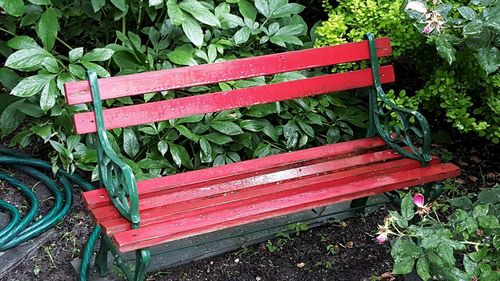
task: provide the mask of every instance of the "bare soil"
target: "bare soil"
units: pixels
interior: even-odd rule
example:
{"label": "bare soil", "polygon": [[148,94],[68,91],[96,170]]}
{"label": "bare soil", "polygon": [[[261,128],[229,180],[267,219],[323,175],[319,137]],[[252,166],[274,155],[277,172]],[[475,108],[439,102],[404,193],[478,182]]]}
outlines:
{"label": "bare soil", "polygon": [[[391,280],[390,272],[392,264],[389,245],[377,245],[373,239],[378,225],[382,223],[387,211],[383,208],[373,214],[340,222],[335,222],[316,228],[301,232],[289,239],[272,239],[273,245],[279,245],[278,250],[271,253],[263,243],[205,260],[194,262],[165,271],[149,275],[147,280],[214,280],[274,280],[279,281],[305,280],[309,281],[322,280]],[[11,281],[40,280],[77,280],[77,275],[70,264],[71,260],[79,256],[93,225],[91,218],[82,203],[81,191],[75,188],[74,193],[75,197],[71,213],[55,227],[56,235],[2,279]],[[437,152],[445,159],[458,164],[462,169],[462,175],[449,185],[448,194],[456,196],[470,192],[476,192],[500,182],[500,160],[497,146],[475,139],[465,141],[462,137],[462,143],[448,144],[446,149],[438,147]],[[25,209],[28,203],[16,192],[5,184],[0,186],[2,199],[12,202]],[[37,181],[21,174],[14,174],[33,187]],[[41,158],[46,158],[46,154],[34,148],[29,152]],[[44,213],[49,207],[44,207]]]}

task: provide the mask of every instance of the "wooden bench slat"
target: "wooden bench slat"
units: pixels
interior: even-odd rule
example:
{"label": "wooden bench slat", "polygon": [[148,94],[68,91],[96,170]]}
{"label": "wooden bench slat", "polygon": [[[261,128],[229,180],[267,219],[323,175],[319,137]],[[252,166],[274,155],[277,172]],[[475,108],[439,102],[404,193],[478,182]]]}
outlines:
{"label": "wooden bench slat", "polygon": [[314,184],[300,189],[267,195],[251,200],[244,205],[231,208],[226,208],[210,213],[186,217],[173,221],[146,226],[116,234],[112,237],[121,252],[125,252],[155,245],[179,239],[249,223],[263,220],[269,218],[301,211],[339,202],[367,196],[404,187],[437,181],[459,175],[459,169],[455,165],[447,163],[423,168],[418,168],[400,172],[376,176],[366,179],[338,184],[332,184],[328,181]]}
{"label": "wooden bench slat", "polygon": [[[267,75],[279,73],[332,65],[369,59],[368,41],[362,41],[334,46],[281,53],[203,65],[156,71],[100,79],[99,84],[102,100],[136,95],[154,92],[203,85]],[[66,98],[68,105],[80,104],[92,101],[88,81],[65,83]],[[392,52],[389,38],[381,38],[376,40],[379,57],[390,56]]]}
{"label": "wooden bench slat", "polygon": [[[224,209],[238,205],[244,205],[249,200],[254,200],[253,198],[296,189],[301,189],[307,186],[327,181],[331,184],[347,183],[352,181],[356,181],[376,176],[412,169],[419,168],[419,163],[410,159],[402,159],[386,162],[380,162],[372,165],[354,168],[350,170],[339,171],[324,175],[317,176],[316,178],[295,178],[294,181],[289,181],[281,183],[265,184],[256,186],[246,187],[230,192],[218,194],[190,200],[178,202],[141,211],[141,227],[174,220],[182,219],[183,217],[209,213],[215,210]],[[113,235],[117,233],[132,229],[129,221],[116,215],[116,218],[100,220],[97,221],[103,228],[107,235]],[[432,165],[440,163],[438,159],[434,159]]]}
{"label": "wooden bench slat", "polygon": [[[373,137],[320,146],[287,153],[283,153],[262,158],[248,160],[219,166],[181,173],[173,175],[141,181],[137,182],[138,192],[141,199],[151,197],[159,192],[184,186],[199,187],[204,185],[220,183],[226,181],[235,180],[257,175],[269,173],[298,165],[304,165],[326,161],[345,157],[348,155],[358,155],[373,150],[383,149],[386,145],[380,137]],[[104,188],[103,188],[82,193],[89,209],[93,209],[105,206],[110,204],[110,200]]]}
{"label": "wooden bench slat", "polygon": [[[216,196],[214,195],[239,191],[248,188],[258,186],[266,186],[287,181],[337,172],[358,167],[391,160],[401,158],[401,155],[389,150],[375,152],[319,163],[289,167],[282,170],[269,173],[260,173],[258,175],[235,179],[229,179],[223,182],[213,184],[207,183],[201,186],[181,186],[167,190],[150,198],[141,198],[139,205],[139,210],[154,209],[163,206],[205,197]],[[94,217],[98,222],[111,218],[121,216],[112,205],[108,205],[100,208],[95,208],[91,210]]]}
{"label": "wooden bench slat", "polygon": [[[249,106],[317,95],[322,94],[366,87],[373,85],[372,69],[365,69],[356,71],[327,75],[305,79],[221,92],[191,96],[187,97],[107,109],[103,111],[105,127],[106,130],[120,128],[173,119]],[[76,133],[81,134],[96,132],[96,126],[94,112],[75,113],[73,117]],[[381,83],[390,83],[395,81],[394,70],[392,65],[380,67]]]}

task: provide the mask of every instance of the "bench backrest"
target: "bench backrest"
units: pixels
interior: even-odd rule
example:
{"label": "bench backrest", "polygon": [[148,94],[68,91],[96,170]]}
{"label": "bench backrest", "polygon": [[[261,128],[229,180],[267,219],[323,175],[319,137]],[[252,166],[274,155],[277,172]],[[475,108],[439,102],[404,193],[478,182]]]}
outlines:
{"label": "bench backrest", "polygon": [[[117,98],[223,82],[327,66],[344,63],[366,60],[370,58],[368,41],[361,41],[333,46],[295,51],[281,53],[189,67],[184,67],[99,79],[98,83],[102,100]],[[325,75],[304,79],[220,92],[197,95],[186,97],[107,109],[103,110],[105,129],[119,128],[220,111],[328,93],[372,86],[374,84],[371,68],[366,69]],[[80,104],[93,101],[88,81],[65,83],[65,92],[68,105]],[[94,111],[73,114],[75,129],[78,134],[97,132]],[[392,54],[389,38],[376,39],[377,57],[386,57]],[[396,81],[392,64],[380,67],[381,83],[390,83]]]}

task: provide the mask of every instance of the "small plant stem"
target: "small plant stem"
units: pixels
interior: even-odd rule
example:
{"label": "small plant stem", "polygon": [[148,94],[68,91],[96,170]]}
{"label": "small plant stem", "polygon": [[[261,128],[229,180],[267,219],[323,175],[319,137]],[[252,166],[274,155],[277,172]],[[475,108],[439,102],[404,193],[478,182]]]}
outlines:
{"label": "small plant stem", "polygon": [[442,224],[437,213],[435,209],[434,208],[433,212],[435,216],[437,221],[438,221],[438,223]]}
{"label": "small plant stem", "polygon": [[487,244],[475,242],[467,241],[460,241],[460,243],[468,245],[479,246],[487,245]]}
{"label": "small plant stem", "polygon": [[74,49],[68,44],[64,41],[58,37],[56,37],[57,42],[58,41],[69,49],[72,50]]}
{"label": "small plant stem", "polygon": [[16,36],[16,34],[12,32],[11,32],[8,30],[0,27],[0,31],[1,31],[13,36]]}
{"label": "small plant stem", "polygon": [[126,37],[126,20],[125,16],[123,17],[122,18],[122,32]]}

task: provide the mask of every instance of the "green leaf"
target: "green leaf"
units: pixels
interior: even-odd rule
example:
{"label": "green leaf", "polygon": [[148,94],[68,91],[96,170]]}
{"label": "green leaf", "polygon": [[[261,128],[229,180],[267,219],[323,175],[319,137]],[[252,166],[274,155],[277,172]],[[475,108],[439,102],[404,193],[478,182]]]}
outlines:
{"label": "green leaf", "polygon": [[256,21],[257,11],[254,5],[250,2],[246,0],[239,0],[238,5],[239,10],[242,15],[246,18],[251,19],[249,20]]}
{"label": "green leaf", "polygon": [[439,55],[444,59],[451,65],[456,59],[455,55],[456,51],[456,50],[452,45],[452,44],[441,37],[436,37],[435,40],[436,48],[438,52]]}
{"label": "green leaf", "polygon": [[193,47],[189,44],[185,44],[183,45],[178,47],[173,51],[168,53],[167,56],[170,61],[176,64],[181,65],[185,65],[190,66],[197,65],[197,62],[194,60],[193,55]]}
{"label": "green leaf", "polygon": [[45,141],[43,142],[47,142],[50,138],[52,136],[51,131],[52,126],[49,124],[42,126],[35,126],[31,128],[31,131],[42,138]]}
{"label": "green leaf", "polygon": [[463,263],[465,271],[471,276],[476,274],[476,271],[478,267],[478,264],[471,260],[469,256],[468,255],[464,255],[463,259]]}
{"label": "green leaf", "polygon": [[11,95],[22,97],[30,97],[40,92],[49,82],[49,81],[56,76],[52,74],[38,74],[36,75],[25,78],[12,90]]}
{"label": "green leaf", "polygon": [[259,120],[243,120],[239,123],[241,127],[241,128],[254,132],[259,132],[263,130],[268,124],[269,123]]}
{"label": "green leaf", "polygon": [[184,12],[182,11],[175,0],[168,0],[167,3],[167,12],[169,17],[172,22],[172,24],[178,26],[182,24],[183,24],[186,19]]}
{"label": "green leaf", "polygon": [[111,0],[111,3],[116,7],[123,12],[127,12],[128,11],[128,7],[125,0]]}
{"label": "green leaf", "polygon": [[396,240],[392,246],[391,252],[391,256],[396,260],[397,260],[410,257],[411,259],[419,257],[420,249],[412,240],[405,238],[398,238],[400,239],[396,239]]}
{"label": "green leaf", "polygon": [[201,139],[200,137],[200,146],[201,150],[200,153],[201,161],[204,163],[208,163],[212,162],[212,148],[210,144],[206,138],[202,137]]}
{"label": "green leaf", "polygon": [[99,77],[109,77],[110,75],[110,74],[106,69],[99,65],[91,62],[83,61],[82,60],[82,64],[86,69],[95,71]]}
{"label": "green leaf", "polygon": [[465,210],[470,210],[472,207],[472,201],[466,196],[461,196],[463,197],[456,198],[452,198],[447,200],[450,204],[451,206]]}
{"label": "green leaf", "polygon": [[477,205],[474,209],[472,214],[474,218],[479,218],[479,217],[487,215],[489,211],[489,209],[488,205]]}
{"label": "green leaf", "polygon": [[184,147],[176,144],[170,143],[170,152],[173,159],[177,166],[181,167],[181,165],[182,165],[188,168],[192,169],[192,164],[187,151]]}
{"label": "green leaf", "polygon": [[213,26],[220,26],[220,22],[219,21],[211,11],[196,0],[185,0],[179,4],[179,7],[183,10],[189,13],[197,20],[208,25]]}
{"label": "green leaf", "polygon": [[56,102],[56,98],[58,97],[58,90],[56,84],[55,79],[51,79],[45,86],[42,91],[41,93],[40,100],[40,107],[43,111],[47,112],[49,110],[54,106]]}
{"label": "green leaf", "polygon": [[340,133],[340,129],[336,126],[334,126],[329,128],[326,135],[327,137],[327,141],[330,143],[337,143],[340,139],[341,137]]}
{"label": "green leaf", "polygon": [[397,260],[395,260],[392,273],[395,274],[407,274],[411,272],[413,270],[414,264],[415,263],[413,258],[409,257],[405,257]]}
{"label": "green leaf", "polygon": [[472,8],[465,6],[461,6],[457,8],[459,12],[465,19],[470,20],[477,18],[477,14],[476,13]]}
{"label": "green leaf", "polygon": [[175,124],[192,123],[197,123],[201,121],[204,117],[204,115],[195,115],[191,116],[177,119],[175,120]]}
{"label": "green leaf", "polygon": [[424,257],[422,257],[418,259],[416,265],[416,270],[419,277],[424,281],[425,281],[429,280],[431,276],[430,275],[429,264],[426,258]]}
{"label": "green leaf", "polygon": [[91,51],[84,55],[83,54],[82,60],[92,62],[100,62],[109,60],[112,56],[114,52],[114,51],[108,48],[96,48]]}
{"label": "green leaf", "polygon": [[41,17],[36,28],[36,32],[38,36],[41,40],[43,44],[45,49],[49,51],[53,49],[59,29],[58,14],[54,8],[48,8],[41,16]]}
{"label": "green leaf", "polygon": [[255,0],[254,4],[255,4],[256,9],[263,15],[267,18],[269,18],[271,15],[271,9],[270,9],[268,0]]}
{"label": "green leaf", "polygon": [[97,13],[100,9],[101,11],[101,8],[105,6],[106,2],[106,0],[91,0],[91,2],[94,13]]}
{"label": "green leaf", "polygon": [[193,133],[193,132],[183,125],[176,125],[175,127],[180,134],[191,140],[195,142],[199,141],[200,137],[197,135]]}
{"label": "green leaf", "polygon": [[500,188],[493,188],[491,189],[486,189],[482,191],[478,194],[478,201],[483,204],[495,204],[500,202]]}
{"label": "green leaf", "polygon": [[471,21],[463,27],[463,35],[467,36],[468,35],[476,35],[482,32],[484,27],[483,23],[481,20],[475,19]]}
{"label": "green leaf", "polygon": [[235,33],[234,37],[233,38],[234,40],[236,45],[242,44],[248,41],[249,37],[250,39],[251,32],[250,28],[246,27],[243,27]]}
{"label": "green leaf", "polygon": [[165,140],[163,140],[159,142],[157,146],[159,151],[160,152],[163,157],[168,150],[169,146],[169,145],[167,141]]}
{"label": "green leaf", "polygon": [[11,90],[18,84],[21,79],[16,73],[12,70],[7,68],[1,67],[0,68],[0,82],[6,89]]}
{"label": "green leaf", "polygon": [[260,158],[265,157],[271,154],[271,145],[269,144],[264,143],[260,143],[253,153],[253,158]]}
{"label": "green leaf", "polygon": [[487,228],[496,229],[500,228],[500,226],[498,218],[494,216],[490,215],[485,215],[487,216],[482,216],[478,217],[478,222],[480,227],[483,228]]}
{"label": "green leaf", "polygon": [[309,136],[313,138],[314,138],[315,133],[313,128],[312,127],[301,120],[299,119],[297,119],[297,123],[302,130],[304,132]]}
{"label": "green leaf", "polygon": [[204,37],[201,27],[197,21],[190,16],[186,15],[185,19],[182,23],[182,28],[185,34],[188,38],[195,46],[200,47],[203,45]]}
{"label": "green leaf", "polygon": [[215,132],[205,135],[205,137],[211,142],[219,145],[223,145],[232,142],[233,140],[232,138],[226,135]]}
{"label": "green leaf", "polygon": [[38,5],[52,5],[52,4],[51,0],[27,0],[31,3]]}
{"label": "green leaf", "polygon": [[157,6],[163,3],[163,0],[149,0],[149,7],[156,6]]}
{"label": "green leaf", "polygon": [[80,48],[75,48],[70,51],[69,53],[69,57],[70,63],[74,63],[75,61],[79,60],[83,57],[84,49],[83,47],[78,47]]}
{"label": "green leaf", "polygon": [[139,141],[138,140],[134,132],[131,128],[125,128],[123,131],[123,148],[126,153],[132,158],[133,158],[138,154],[140,147]]}
{"label": "green leaf", "polygon": [[22,36],[17,36],[11,39],[7,42],[7,45],[12,48],[17,50],[24,49],[33,49],[40,48],[40,47],[33,38],[29,37],[30,36],[20,35]]}
{"label": "green leaf", "polygon": [[275,10],[272,13],[272,17],[270,18],[279,18],[292,15],[301,13],[304,9],[305,7],[299,4],[294,3],[290,3],[279,7]]}
{"label": "green leaf", "polygon": [[19,111],[19,108],[23,106],[24,100],[22,99],[12,103],[5,108],[2,113],[0,117],[0,126],[2,137],[8,135],[15,131],[20,124],[21,124],[25,117],[23,113]]}
{"label": "green leaf", "polygon": [[448,270],[446,270],[444,271],[446,278],[446,280],[453,281],[468,281],[470,280],[469,276],[466,273],[455,267],[453,267]]}
{"label": "green leaf", "polygon": [[407,193],[403,198],[401,202],[401,213],[404,219],[405,218],[407,220],[411,220],[415,214],[413,200],[411,193]]}
{"label": "green leaf", "polygon": [[453,266],[455,263],[454,253],[453,248],[449,245],[445,243],[442,243],[438,245],[437,253],[441,258],[444,263],[449,266]]}
{"label": "green leaf", "polygon": [[224,134],[229,135],[235,135],[242,134],[243,132],[241,128],[236,124],[232,122],[226,121],[214,121],[210,123],[210,127]]}
{"label": "green leaf", "polygon": [[24,1],[22,0],[5,0],[2,2],[0,2],[0,7],[2,7],[6,13],[15,17],[17,17],[21,16],[24,12],[25,8]]}
{"label": "green leaf", "polygon": [[480,48],[477,53],[477,58],[480,66],[485,70],[487,74],[490,74],[498,70],[499,66],[500,54],[499,50],[495,47],[491,47],[493,48]]}
{"label": "green leaf", "polygon": [[20,23],[20,27],[25,27],[33,25],[33,24],[39,20],[43,11],[41,7],[39,6],[31,5],[27,5],[25,11],[24,10],[25,15],[22,18]]}
{"label": "green leaf", "polygon": [[52,55],[48,53],[44,50],[39,48],[32,48],[30,49],[24,49],[17,51],[9,56],[5,62],[5,66],[11,68],[18,70],[25,71],[31,71],[36,70],[41,68],[44,61],[49,58],[52,58]]}

